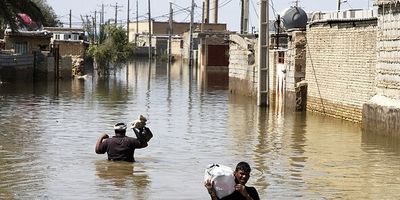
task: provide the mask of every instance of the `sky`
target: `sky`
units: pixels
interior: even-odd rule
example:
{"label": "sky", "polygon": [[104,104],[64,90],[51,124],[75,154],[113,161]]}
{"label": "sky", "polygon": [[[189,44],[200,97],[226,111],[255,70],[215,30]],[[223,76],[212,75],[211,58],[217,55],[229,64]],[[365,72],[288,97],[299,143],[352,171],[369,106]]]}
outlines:
{"label": "sky", "polygon": [[[94,17],[96,10],[98,14],[104,4],[105,16],[105,20],[109,19],[114,20],[116,7],[117,7],[117,22],[125,25],[127,21],[127,8],[128,0],[46,0],[53,9],[61,21],[67,27],[69,24],[69,13],[71,9],[72,16],[71,19],[73,27],[80,26],[82,21],[80,17],[88,15]],[[172,2],[174,13],[174,21],[181,22],[190,22],[190,10],[191,0],[150,0],[151,13],[151,17],[157,21],[167,21],[169,13],[169,2]],[[269,0],[270,7],[269,12],[270,19],[275,18],[278,14],[282,14],[284,10],[297,3],[297,5],[307,12],[321,11],[326,12],[337,10],[337,0]],[[240,4],[241,0],[219,0],[219,9],[218,22],[227,24],[228,30],[237,31],[240,29]],[[147,20],[148,16],[148,0],[129,0],[130,4],[129,16],[131,22],[136,20],[136,2],[138,2],[138,10],[139,20]],[[373,0],[342,0],[341,10],[356,9],[373,9]],[[250,0],[250,12],[249,27],[258,27],[259,0]],[[195,0],[194,22],[201,22],[202,16],[202,4],[203,0]]]}

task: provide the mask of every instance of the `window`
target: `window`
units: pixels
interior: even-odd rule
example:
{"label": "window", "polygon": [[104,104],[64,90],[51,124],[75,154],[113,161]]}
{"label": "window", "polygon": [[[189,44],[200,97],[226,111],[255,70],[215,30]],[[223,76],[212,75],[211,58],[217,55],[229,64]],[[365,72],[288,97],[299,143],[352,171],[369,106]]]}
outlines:
{"label": "window", "polygon": [[23,55],[28,53],[28,50],[27,46],[28,46],[26,42],[16,42],[14,45],[15,53],[20,54],[22,54]]}
{"label": "window", "polygon": [[60,35],[58,34],[56,34],[55,37],[56,40],[60,40]]}
{"label": "window", "polygon": [[278,53],[278,62],[279,64],[283,64],[284,62],[284,52],[280,51]]}

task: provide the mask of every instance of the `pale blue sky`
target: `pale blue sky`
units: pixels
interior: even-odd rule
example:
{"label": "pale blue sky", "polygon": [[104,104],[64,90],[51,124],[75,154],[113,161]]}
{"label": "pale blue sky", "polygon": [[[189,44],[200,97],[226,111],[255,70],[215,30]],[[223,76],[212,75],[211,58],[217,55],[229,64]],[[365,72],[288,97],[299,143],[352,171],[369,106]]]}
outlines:
{"label": "pale blue sky", "polygon": [[[64,23],[69,24],[69,10],[72,9],[72,22],[73,26],[79,26],[81,23],[81,15],[90,15],[94,16],[94,11],[100,11],[102,2],[105,6],[105,19],[114,19],[116,1],[119,8],[117,14],[118,22],[126,24],[127,16],[127,0],[46,0],[49,4]],[[240,26],[240,4],[241,0],[219,0],[220,9],[219,12],[219,22],[228,24],[228,30],[238,31]],[[337,0],[299,0],[298,3],[306,12],[321,11],[333,11],[337,9]],[[169,5],[170,0],[151,0],[151,9],[152,17],[159,21],[168,21]],[[191,0],[172,0],[174,3],[174,9],[177,13],[174,17],[174,21],[185,22],[190,22],[190,17],[189,12],[184,9],[190,9]],[[295,0],[270,0],[270,14],[271,18],[281,13],[287,8],[294,4]],[[342,4],[342,10],[351,9],[368,9],[373,7],[373,0],[348,0]],[[250,26],[258,26],[259,0],[250,0]],[[147,15],[148,9],[147,0],[138,0],[139,4],[139,20],[143,20],[147,19]],[[201,9],[203,0],[194,0],[197,6],[195,9],[195,22],[201,22]],[[136,20],[136,0],[130,0],[130,20]]]}

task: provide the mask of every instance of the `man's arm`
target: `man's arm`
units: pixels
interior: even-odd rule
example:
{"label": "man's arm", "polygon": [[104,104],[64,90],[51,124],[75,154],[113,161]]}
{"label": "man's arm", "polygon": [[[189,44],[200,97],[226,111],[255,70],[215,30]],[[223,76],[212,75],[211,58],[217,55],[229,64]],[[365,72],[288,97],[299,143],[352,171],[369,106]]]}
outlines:
{"label": "man's arm", "polygon": [[96,142],[95,151],[97,154],[103,154],[106,152],[102,152],[101,148],[100,147],[100,146],[104,139],[108,138],[110,137],[106,134],[102,134],[97,140]]}
{"label": "man's arm", "polygon": [[[246,200],[259,200],[258,194],[256,190],[255,191],[255,187],[254,190],[250,190],[254,188],[250,187],[249,190],[251,191],[247,191],[246,187],[244,185],[238,184],[235,186],[235,189],[241,193],[243,197],[245,197]],[[253,197],[249,194],[250,192],[253,196]]]}
{"label": "man's arm", "polygon": [[214,182],[211,182],[211,180],[207,180],[205,183],[205,186],[211,198],[211,200],[218,200],[218,198],[216,194],[216,191],[214,187]]}
{"label": "man's arm", "polygon": [[148,146],[148,142],[149,140],[145,135],[149,134],[151,135],[150,139],[152,136],[152,134],[149,128],[145,127],[141,129],[135,129],[134,127],[133,131],[135,132],[136,137],[140,144],[140,145],[137,146],[137,148],[144,148]]}

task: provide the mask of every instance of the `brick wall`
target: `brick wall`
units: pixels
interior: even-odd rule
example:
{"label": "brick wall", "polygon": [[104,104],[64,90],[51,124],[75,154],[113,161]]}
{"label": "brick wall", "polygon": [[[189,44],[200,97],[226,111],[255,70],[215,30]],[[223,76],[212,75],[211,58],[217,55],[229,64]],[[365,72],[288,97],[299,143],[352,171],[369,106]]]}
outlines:
{"label": "brick wall", "polygon": [[377,80],[376,89],[378,94],[391,98],[396,99],[400,99],[400,73],[399,69],[400,61],[400,42],[399,44],[400,32],[399,30],[400,26],[400,4],[395,4],[393,5],[387,5],[385,10],[382,6],[379,12],[379,19],[378,44],[377,48],[378,52],[377,71]]}
{"label": "brick wall", "polygon": [[363,111],[363,126],[364,132],[382,135],[386,135],[400,137],[400,67],[400,45],[399,40],[400,34],[399,30],[400,26],[400,6],[397,1],[378,0],[377,5],[379,6],[378,13],[377,53],[376,76],[376,83],[375,85],[376,95],[370,99],[368,103],[364,104]]}
{"label": "brick wall", "polygon": [[362,118],[362,107],[364,103],[368,102],[375,93],[374,84],[375,78],[376,52],[377,20],[371,19],[367,20],[361,20],[335,21],[315,23],[309,26],[307,30],[307,46],[306,51],[307,55],[306,80],[308,84],[308,92],[307,109],[314,111],[323,113],[330,116],[347,119],[351,121],[360,122]]}
{"label": "brick wall", "polygon": [[61,56],[79,56],[83,58],[86,54],[86,49],[88,45],[80,41],[54,41],[55,46],[56,45],[59,45],[59,52]]}

